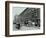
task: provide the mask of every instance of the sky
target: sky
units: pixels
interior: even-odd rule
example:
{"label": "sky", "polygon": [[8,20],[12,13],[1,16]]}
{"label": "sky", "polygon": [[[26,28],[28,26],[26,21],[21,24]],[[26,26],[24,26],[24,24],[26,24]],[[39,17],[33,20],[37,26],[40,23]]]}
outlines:
{"label": "sky", "polygon": [[13,19],[14,21],[15,15],[19,15],[27,8],[25,7],[13,7],[12,9]]}
{"label": "sky", "polygon": [[13,16],[18,15],[19,15],[27,8],[23,7],[13,7],[13,12],[12,10]]}

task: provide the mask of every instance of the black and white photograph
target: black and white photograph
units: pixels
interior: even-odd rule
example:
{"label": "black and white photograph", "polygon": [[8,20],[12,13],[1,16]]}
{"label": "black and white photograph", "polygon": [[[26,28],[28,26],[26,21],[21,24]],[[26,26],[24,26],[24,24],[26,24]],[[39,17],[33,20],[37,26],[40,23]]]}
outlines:
{"label": "black and white photograph", "polygon": [[6,4],[5,8],[6,6],[5,11],[6,9],[5,14],[5,20],[6,18],[5,24],[6,22],[5,27],[5,31],[6,31],[5,35],[8,36],[20,36],[33,35],[44,35],[45,33],[45,4],[43,3],[36,3],[26,2],[22,2],[10,1],[6,1],[5,6]]}
{"label": "black and white photograph", "polygon": [[22,7],[13,7],[13,18],[14,16],[13,21],[13,31],[15,31],[22,30],[20,31],[25,30],[25,31],[28,30],[35,30],[40,29],[40,8],[34,8]]}

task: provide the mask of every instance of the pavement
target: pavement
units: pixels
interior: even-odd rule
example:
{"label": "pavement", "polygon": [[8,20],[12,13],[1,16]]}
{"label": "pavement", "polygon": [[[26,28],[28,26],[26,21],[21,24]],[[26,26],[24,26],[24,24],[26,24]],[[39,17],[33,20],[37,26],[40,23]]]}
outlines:
{"label": "pavement", "polygon": [[[30,27],[23,25],[22,25],[19,30],[36,30],[41,28],[36,26],[32,25],[34,26],[30,25]],[[18,31],[17,27],[16,29],[16,24],[13,24],[13,29],[14,31]]]}

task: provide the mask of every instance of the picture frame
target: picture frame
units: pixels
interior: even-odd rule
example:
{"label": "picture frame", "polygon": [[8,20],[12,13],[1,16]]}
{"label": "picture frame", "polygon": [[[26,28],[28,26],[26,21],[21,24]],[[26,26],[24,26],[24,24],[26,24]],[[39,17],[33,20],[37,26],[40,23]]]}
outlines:
{"label": "picture frame", "polygon": [[[19,1],[7,1],[5,2],[5,35],[6,37],[14,37],[14,36],[43,35],[45,34],[45,4],[44,3],[36,3],[36,2],[19,2]],[[15,16],[17,16],[19,20],[20,19],[19,23],[16,20],[13,21],[13,19],[15,19]],[[33,10],[36,10],[36,11],[33,11]],[[33,16],[30,16],[30,15],[33,15]],[[37,20],[38,20],[38,23],[37,23]],[[26,29],[24,29],[25,27]],[[36,29],[35,31],[34,29]],[[30,14],[31,11],[31,14]],[[31,10],[29,11],[29,10]],[[32,14],[32,13],[34,13]],[[35,14],[35,13],[37,13]],[[37,15],[35,16],[35,15]],[[37,16],[37,18],[36,17]],[[23,23],[23,22],[25,22]],[[19,24],[19,23],[21,23]],[[16,25],[18,25],[16,26]],[[41,25],[43,25],[41,26]],[[20,14],[20,15],[19,14]],[[17,15],[18,15],[18,16]],[[20,16],[20,17],[19,16]],[[21,16],[22,16],[22,17]],[[31,18],[32,17],[32,18]],[[17,18],[16,18],[17,19]],[[33,20],[32,20],[33,19]],[[22,20],[22,21],[21,20]],[[27,21],[28,20],[28,21]],[[35,20],[36,20],[36,21]],[[40,20],[40,21],[39,20]],[[14,22],[15,21],[15,22]],[[20,22],[21,21],[21,22]],[[14,25],[15,24],[15,25]],[[33,24],[34,24],[34,25]],[[17,27],[17,28],[16,28]]]}

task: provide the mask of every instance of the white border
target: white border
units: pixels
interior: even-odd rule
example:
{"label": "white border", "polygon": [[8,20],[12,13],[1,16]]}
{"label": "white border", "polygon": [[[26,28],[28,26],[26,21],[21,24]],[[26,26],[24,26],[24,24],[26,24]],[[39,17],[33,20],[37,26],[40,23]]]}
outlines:
{"label": "white border", "polygon": [[[10,20],[9,23],[10,21],[9,28],[10,30],[9,31],[10,35],[14,35],[25,34],[32,34],[39,33],[43,33],[43,5],[39,5],[29,4],[20,4],[10,3],[9,7],[11,8],[9,8],[10,10],[9,14],[10,12],[9,17],[10,15],[9,20]],[[41,25],[40,23],[41,27],[40,25],[40,30],[34,30],[22,31],[18,30],[20,31],[13,31],[13,23],[12,12],[12,8],[14,7],[25,7],[36,8],[40,8],[40,19],[41,23],[40,21]]]}

